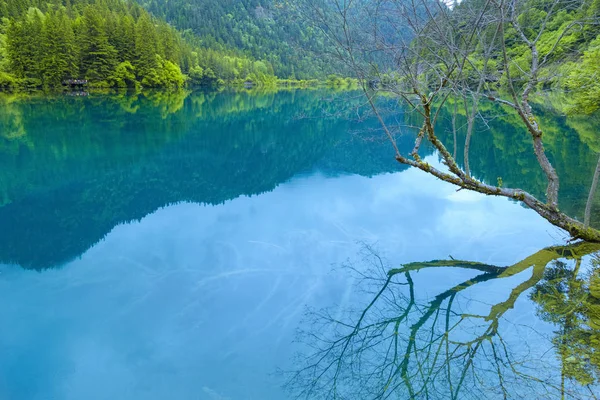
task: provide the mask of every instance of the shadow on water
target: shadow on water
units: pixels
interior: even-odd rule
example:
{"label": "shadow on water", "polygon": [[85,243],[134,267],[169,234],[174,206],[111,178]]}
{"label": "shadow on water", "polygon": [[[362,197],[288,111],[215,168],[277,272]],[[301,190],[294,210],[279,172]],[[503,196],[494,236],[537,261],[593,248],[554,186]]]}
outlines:
{"label": "shadow on water", "polygon": [[347,133],[357,124],[348,119],[322,116],[335,114],[339,106],[315,92],[290,91],[277,93],[227,92],[221,93],[154,92],[134,95],[41,98],[4,99],[0,131],[2,143],[0,162],[0,226],[9,227],[0,231],[0,262],[13,262],[27,268],[39,269],[60,265],[80,255],[103,237],[116,225],[140,219],[161,207],[180,202],[219,204],[243,195],[249,196],[267,192],[297,175],[318,170],[327,175],[358,174],[366,176],[404,169],[393,160],[391,150],[383,139],[366,141]]}
{"label": "shadow on water", "polygon": [[[0,230],[0,262],[36,269],[59,266],[79,256],[104,237],[117,225],[140,219],[162,207],[181,202],[220,204],[231,199],[267,192],[296,176],[318,171],[327,175],[355,174],[366,176],[402,171],[405,167],[394,162],[391,148],[373,120],[358,120],[356,110],[361,100],[352,94],[295,90],[276,92],[254,90],[234,92],[151,92],[104,95],[92,94],[87,97],[0,95],[0,226],[7,227]],[[591,133],[600,123],[596,119],[567,118],[548,112],[540,112],[540,123],[545,129],[547,150],[561,177],[561,209],[582,220],[600,145]],[[509,115],[491,120],[478,127],[471,144],[470,165],[475,175],[495,184],[499,178],[508,186],[523,188],[543,198],[545,183],[540,169],[531,153],[527,136],[521,133]],[[441,113],[440,137],[452,148],[453,142],[462,143],[464,132],[460,129],[454,137],[451,131],[451,116]],[[401,149],[412,149],[412,131],[402,127],[411,123],[410,116],[400,115],[398,144]],[[597,225],[600,196],[593,198],[591,223]],[[432,149],[424,146],[422,156],[432,155]],[[465,125],[459,116],[454,126]]]}
{"label": "shadow on water", "polygon": [[[288,389],[296,398],[317,399],[388,399],[452,399],[563,398],[596,399],[600,386],[600,244],[579,243],[570,245],[545,248],[513,265],[503,267],[453,259],[410,263],[394,269],[387,268],[385,260],[370,247],[365,246],[362,262],[348,266],[348,272],[357,276],[362,296],[347,311],[318,310],[309,313],[300,337],[308,350],[298,355],[298,369],[289,373]],[[431,277],[445,275],[446,287],[434,287]],[[489,288],[492,281],[495,289],[502,285],[506,293],[499,295]]]}

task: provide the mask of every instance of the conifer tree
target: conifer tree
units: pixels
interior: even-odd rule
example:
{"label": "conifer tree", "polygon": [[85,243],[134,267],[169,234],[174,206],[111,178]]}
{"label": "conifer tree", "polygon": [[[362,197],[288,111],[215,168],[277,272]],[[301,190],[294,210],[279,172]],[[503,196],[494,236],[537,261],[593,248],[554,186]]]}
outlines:
{"label": "conifer tree", "polygon": [[118,52],[119,59],[121,62],[126,61],[134,61],[136,53],[135,46],[135,22],[132,16],[128,14],[120,16],[117,28],[116,48]]}
{"label": "conifer tree", "polygon": [[60,85],[63,80],[73,74],[75,65],[74,58],[75,50],[73,33],[65,10],[61,8],[58,12],[50,12],[46,15],[42,35],[41,47],[42,51],[41,66],[43,85],[47,87],[55,87]]}
{"label": "conifer tree", "polygon": [[135,65],[138,76],[143,77],[150,74],[158,68],[157,53],[157,37],[154,26],[151,21],[150,17],[147,13],[143,13],[137,22],[135,30],[136,35],[135,40],[136,60]]}
{"label": "conifer tree", "polygon": [[11,19],[8,26],[7,31],[6,45],[7,47],[6,53],[9,60],[9,71],[18,78],[22,78],[25,77],[25,72],[27,68],[27,61],[23,53],[23,49],[26,41],[25,35],[23,31],[22,22],[19,22],[14,19]]}
{"label": "conifer tree", "polygon": [[110,45],[101,12],[97,7],[92,6],[85,9],[82,22],[82,36],[80,39],[80,44],[82,52],[81,63],[81,71],[87,79],[103,81],[110,76],[114,70],[117,64],[117,53],[114,47]]}
{"label": "conifer tree", "polygon": [[[181,86],[184,82],[208,85],[247,76],[255,69],[254,60],[230,50],[217,50],[209,48],[189,31],[182,34],[163,21],[155,19],[135,1],[107,0],[0,0],[0,49],[0,84],[1,88],[42,87],[51,88],[60,87],[65,78],[87,78],[92,85],[123,87],[136,87],[142,83],[146,86]],[[183,74],[193,71],[194,79],[187,79]],[[256,63],[257,68],[263,70],[264,63]],[[268,72],[273,73],[267,62]]]}

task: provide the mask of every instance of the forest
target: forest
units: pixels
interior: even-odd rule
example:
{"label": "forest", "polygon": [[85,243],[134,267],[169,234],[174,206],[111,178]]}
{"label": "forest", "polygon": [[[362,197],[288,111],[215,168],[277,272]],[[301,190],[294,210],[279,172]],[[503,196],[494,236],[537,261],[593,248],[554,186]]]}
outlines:
{"label": "forest", "polygon": [[[340,76],[358,77],[334,57],[337,44],[328,37],[327,26],[312,20],[306,10],[318,3],[323,10],[334,9],[334,1],[303,0],[299,2],[244,0],[138,0],[0,0],[0,89],[58,88],[65,79],[87,79],[93,87],[152,87],[215,86],[234,83],[274,84],[279,79],[320,79],[331,86],[339,86]],[[559,37],[558,46],[542,68],[538,81],[538,89],[570,92],[575,112],[592,112],[599,107],[600,85],[596,78],[599,67],[595,61],[600,57],[600,26],[598,22],[600,0],[564,1],[559,12],[547,12],[553,2],[545,0],[527,0],[519,17],[520,23],[534,30],[542,23],[547,25],[539,42],[539,52],[549,52]],[[512,28],[507,26],[506,39],[508,56],[512,61],[510,75],[518,81],[532,55]],[[457,16],[479,6],[480,0],[465,0],[455,5],[451,11]],[[397,67],[393,58],[387,62],[382,58],[374,75],[392,75]],[[489,81],[497,81],[500,89],[505,88],[505,80],[500,79],[503,71],[493,72],[498,62],[495,57],[486,66],[490,73]],[[471,64],[475,70],[483,62],[473,53]]]}
{"label": "forest", "polygon": [[[274,0],[139,0],[141,4],[155,15],[159,16],[180,29],[192,31],[206,47],[217,49],[235,48],[257,59],[267,60],[273,67],[276,75],[284,78],[309,79],[322,76],[334,72],[331,67],[332,59],[321,55],[331,52],[332,47],[321,30],[307,23],[299,9],[304,7],[303,0],[297,2]],[[342,65],[335,65],[336,70],[342,69]]]}
{"label": "forest", "polygon": [[165,22],[154,17],[138,4],[130,1],[114,0],[54,0],[49,2],[33,0],[0,0],[0,88],[11,89],[56,88],[66,79],[87,79],[94,87],[181,87],[186,84],[212,86],[239,80],[257,83],[269,83],[275,80],[273,68],[268,62],[258,60],[224,48],[214,49],[201,46],[193,37],[187,37]]}

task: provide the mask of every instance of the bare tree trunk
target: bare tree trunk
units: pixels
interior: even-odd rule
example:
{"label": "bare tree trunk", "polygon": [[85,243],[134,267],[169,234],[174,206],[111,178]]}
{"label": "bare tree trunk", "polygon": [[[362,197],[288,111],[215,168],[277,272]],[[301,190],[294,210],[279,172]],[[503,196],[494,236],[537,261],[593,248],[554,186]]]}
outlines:
{"label": "bare tree trunk", "polygon": [[[545,7],[545,16],[536,23],[522,28],[520,18],[528,10],[519,0],[488,0],[458,3],[451,10],[445,2],[384,0],[361,2],[342,0],[304,0],[315,24],[335,45],[336,54],[361,81],[368,102],[393,146],[397,162],[418,168],[460,188],[485,194],[506,197],[522,202],[552,224],[567,231],[571,238],[600,242],[600,231],[589,227],[589,221],[582,223],[561,212],[558,207],[559,177],[544,149],[543,134],[528,100],[540,82],[541,69],[555,56],[560,43],[577,21],[562,26],[558,36],[538,47],[540,39],[565,0],[551,0]],[[540,200],[520,188],[507,188],[473,178],[469,161],[469,150],[480,99],[487,99],[512,109],[518,116],[532,141],[532,150],[547,181],[545,199]],[[378,91],[402,101],[411,110],[423,117],[423,123],[416,137],[412,152],[402,155],[375,99]],[[457,165],[456,114],[453,119],[454,147],[451,153],[436,135],[435,126],[440,111],[450,96],[465,102],[467,129],[464,151],[464,170]],[[418,151],[423,140],[429,141],[437,151],[449,171],[437,169],[420,159]],[[518,54],[516,59],[507,49],[507,42],[523,45],[528,54]],[[374,76],[388,82],[374,91],[365,83]]]}
{"label": "bare tree trunk", "polygon": [[591,210],[594,196],[596,192],[598,181],[600,174],[600,156],[597,164],[594,174],[587,201],[585,210],[584,221],[584,225],[586,228],[589,227],[591,216]]}
{"label": "bare tree trunk", "polygon": [[471,176],[469,161],[469,155],[471,138],[473,129],[476,112],[477,112],[476,103],[473,104],[470,115],[469,115],[466,98],[465,99],[465,111],[468,116],[466,138],[465,136],[464,154],[464,158],[465,172],[467,176]]}
{"label": "bare tree trunk", "polygon": [[420,169],[445,181],[466,189],[489,195],[501,196],[520,201],[535,211],[546,220],[554,225],[567,231],[573,239],[581,239],[594,242],[600,242],[600,231],[589,227],[559,211],[553,202],[542,202],[530,194],[520,189],[505,188],[484,183],[465,174],[458,166],[444,145],[435,135],[431,119],[431,113],[428,100],[424,96],[422,100],[425,114],[425,120],[422,131],[427,132],[428,139],[435,147],[442,157],[443,161],[448,167],[451,172],[444,172],[419,159],[408,159],[397,152],[396,157],[397,161]]}
{"label": "bare tree trunk", "polygon": [[[457,154],[458,141],[457,134],[456,117],[458,112],[457,108],[458,108],[457,104],[455,101],[454,108],[454,112],[452,116],[452,120],[453,142],[453,157],[456,158]],[[467,169],[467,173],[468,175],[468,171],[467,162],[465,159],[465,165]]]}

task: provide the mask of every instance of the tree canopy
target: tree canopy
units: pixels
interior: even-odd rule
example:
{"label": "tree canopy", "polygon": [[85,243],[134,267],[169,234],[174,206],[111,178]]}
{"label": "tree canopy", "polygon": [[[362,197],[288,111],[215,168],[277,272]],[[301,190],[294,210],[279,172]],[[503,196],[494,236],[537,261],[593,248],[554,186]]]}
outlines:
{"label": "tree canopy", "polygon": [[39,87],[57,87],[66,79],[88,79],[94,86],[115,87],[180,87],[187,82],[198,85],[215,85],[225,81],[242,80],[251,80],[255,82],[269,82],[275,79],[273,69],[270,64],[225,48],[213,49],[202,46],[198,39],[189,34],[184,35],[165,22],[152,16],[138,4],[132,1],[110,0],[57,0],[43,3],[33,0],[0,0],[0,88]]}
{"label": "tree canopy", "polygon": [[296,8],[296,2],[271,0],[141,0],[141,4],[156,15],[161,17],[180,29],[190,32],[199,37],[202,45],[215,49],[233,48],[256,59],[264,60],[271,64],[276,75],[285,78],[307,79],[325,76],[327,72],[334,72],[330,60],[319,55],[329,48],[328,44],[320,30],[307,26],[306,22],[300,18]]}

